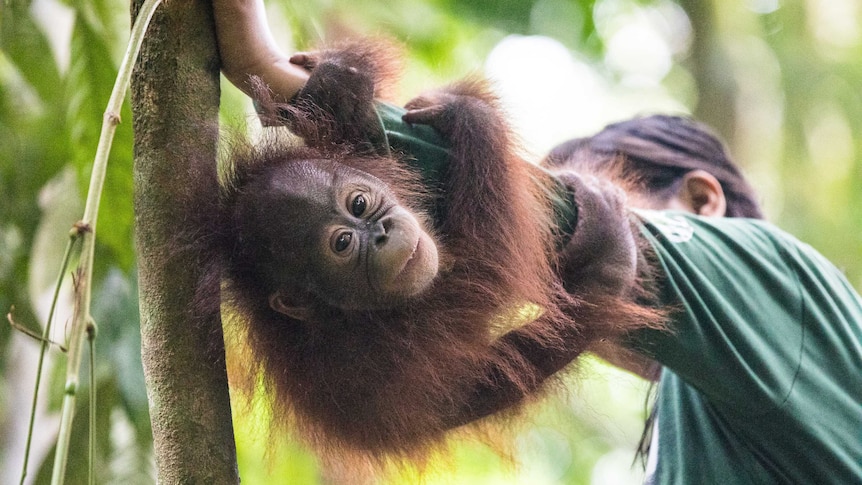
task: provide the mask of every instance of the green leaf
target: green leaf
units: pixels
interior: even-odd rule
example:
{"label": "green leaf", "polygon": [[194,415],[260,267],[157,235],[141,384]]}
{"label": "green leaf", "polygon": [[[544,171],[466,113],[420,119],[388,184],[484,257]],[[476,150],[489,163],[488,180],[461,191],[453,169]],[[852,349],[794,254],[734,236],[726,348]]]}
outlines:
{"label": "green leaf", "polygon": [[[35,232],[42,215],[37,203],[38,195],[47,182],[67,163],[69,157],[63,106],[63,82],[60,78],[46,39],[33,22],[25,2],[0,2],[0,193],[4,199],[0,206],[0,236],[3,255],[0,270],[0,315],[5,315],[14,305],[16,321],[32,330],[39,327],[28,293],[29,258]],[[5,322],[0,327],[0,350],[5,345],[11,329]],[[0,374],[4,368],[0,361]]]}
{"label": "green leaf", "polygon": [[92,315],[98,327],[99,367],[100,373],[110,372],[118,384],[117,390],[120,396],[120,404],[128,419],[134,426],[142,444],[151,440],[151,430],[145,384],[141,360],[141,342],[137,279],[136,273],[127,274],[117,268],[112,268],[102,283],[96,290],[92,304]]}
{"label": "green leaf", "polygon": [[55,61],[51,47],[45,35],[34,21],[29,9],[29,2],[15,1],[2,1],[0,5],[0,51],[10,59],[21,75],[33,88],[46,105],[52,105],[59,102],[63,93],[61,77]]}
{"label": "green leaf", "polygon": [[68,86],[69,100],[67,117],[71,128],[71,140],[75,149],[74,158],[77,166],[89,165],[95,152],[104,112],[117,71],[112,62],[109,51],[102,38],[95,32],[84,18],[80,15],[76,18],[71,41],[71,59],[68,77]]}
{"label": "green leaf", "polygon": [[[72,59],[68,76],[69,102],[67,118],[70,125],[73,161],[79,171],[85,192],[89,187],[90,173],[102,126],[104,114],[117,73],[105,37],[100,35],[80,14],[76,20],[72,36]],[[132,203],[132,139],[130,110],[127,103],[121,112],[121,119],[127,121],[117,126],[102,196],[97,227],[97,241],[101,248],[106,248],[110,251],[96,262],[102,270],[111,262],[105,259],[107,255],[124,269],[130,269],[134,260],[132,241],[133,212]]]}

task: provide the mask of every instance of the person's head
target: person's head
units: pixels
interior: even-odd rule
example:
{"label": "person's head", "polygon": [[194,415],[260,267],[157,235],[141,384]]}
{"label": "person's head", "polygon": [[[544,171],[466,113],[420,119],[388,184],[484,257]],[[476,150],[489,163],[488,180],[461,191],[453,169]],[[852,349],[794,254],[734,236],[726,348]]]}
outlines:
{"label": "person's head", "polygon": [[724,144],[704,125],[689,118],[663,115],[634,118],[609,125],[592,137],[569,140],[552,149],[544,162],[550,166],[563,166],[592,171],[615,170],[631,182],[640,197],[637,203],[645,208],[686,210],[700,215],[763,218],[762,212],[753,190],[729,156]]}

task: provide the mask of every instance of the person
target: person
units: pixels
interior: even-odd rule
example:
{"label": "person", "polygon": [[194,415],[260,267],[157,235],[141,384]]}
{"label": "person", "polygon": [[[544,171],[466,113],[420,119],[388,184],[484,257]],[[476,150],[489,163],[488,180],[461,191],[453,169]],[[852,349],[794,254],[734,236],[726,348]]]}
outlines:
{"label": "person", "polygon": [[[754,192],[731,161],[722,144],[699,125],[679,117],[650,117],[612,125],[593,137],[573,141],[550,153],[545,166],[616,171],[628,186],[636,232],[643,240],[645,257],[653,259],[657,270],[646,282],[655,287],[656,302],[668,312],[667,328],[637,331],[622,343],[644,372],[660,364],[662,372],[650,374],[659,380],[655,424],[648,465],[648,481],[655,484],[722,483],[861,483],[862,475],[862,299],[833,265],[811,248],[763,220]],[[213,5],[224,74],[250,96],[254,91],[248,81],[253,74],[272,90],[275,100],[290,100],[308,78],[308,73],[277,50],[261,17],[262,0],[216,0]],[[386,141],[409,154],[423,150],[422,161],[440,158],[439,140],[426,131],[414,131],[401,121],[397,111],[379,108]],[[576,216],[576,211],[561,210],[561,225]]]}
{"label": "person", "polygon": [[705,125],[687,117],[664,115],[652,115],[610,124],[598,133],[588,138],[577,138],[564,142],[552,149],[543,161],[545,165],[556,167],[567,165],[582,171],[606,170],[611,166],[618,172],[636,177],[637,181],[633,190],[644,196],[640,204],[645,208],[686,210],[700,215],[713,216],[744,217],[762,219],[763,213],[754,190],[731,159],[727,149],[718,137]]}
{"label": "person", "polygon": [[[660,304],[673,309],[667,331],[641,330],[626,343],[642,357],[633,370],[659,380],[647,470],[648,484],[724,483],[862,483],[862,300],[841,273],[815,250],[762,220],[762,211],[751,188],[729,156],[723,144],[704,125],[683,117],[657,115],[626,120],[609,126],[592,137],[570,140],[551,150],[544,163],[590,171],[611,169],[633,179],[634,202],[645,210],[635,210],[639,226],[662,270],[657,277]],[[650,360],[662,366],[661,374],[644,372]]]}

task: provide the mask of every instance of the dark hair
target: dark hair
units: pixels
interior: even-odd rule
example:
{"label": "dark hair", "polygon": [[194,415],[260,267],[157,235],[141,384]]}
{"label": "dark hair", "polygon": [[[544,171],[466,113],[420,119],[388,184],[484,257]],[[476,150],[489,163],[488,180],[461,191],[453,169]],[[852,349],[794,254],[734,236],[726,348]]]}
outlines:
{"label": "dark hair", "polygon": [[572,139],[553,148],[544,162],[551,166],[569,166],[594,170],[607,168],[617,162],[622,165],[618,167],[625,176],[633,176],[650,197],[661,199],[670,197],[675,193],[685,174],[691,171],[700,169],[712,174],[721,184],[727,203],[727,217],[764,218],[754,191],[730,157],[724,144],[707,126],[687,117],[659,115],[645,117],[639,117],[609,125],[592,137]]}

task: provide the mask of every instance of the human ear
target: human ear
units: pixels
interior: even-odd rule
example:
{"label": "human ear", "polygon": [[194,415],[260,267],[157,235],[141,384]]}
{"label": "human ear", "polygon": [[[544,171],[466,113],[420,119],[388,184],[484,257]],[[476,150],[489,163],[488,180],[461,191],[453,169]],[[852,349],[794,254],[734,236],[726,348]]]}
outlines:
{"label": "human ear", "polygon": [[696,214],[706,216],[723,217],[726,212],[726,199],[720,182],[711,174],[703,170],[695,170],[688,173],[684,176],[683,183],[677,196],[679,200],[692,209]]}
{"label": "human ear", "polygon": [[289,293],[283,290],[278,290],[270,295],[269,300],[269,305],[272,310],[297,320],[304,321],[308,320],[311,315],[311,308],[309,302],[301,296],[293,293]]}

